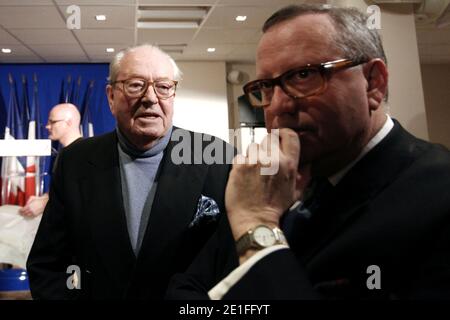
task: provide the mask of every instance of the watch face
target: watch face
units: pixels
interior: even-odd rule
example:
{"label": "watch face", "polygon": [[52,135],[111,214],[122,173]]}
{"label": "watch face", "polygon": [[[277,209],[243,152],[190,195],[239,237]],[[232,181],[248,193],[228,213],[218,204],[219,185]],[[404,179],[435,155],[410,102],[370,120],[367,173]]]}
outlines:
{"label": "watch face", "polygon": [[270,228],[263,226],[259,226],[254,230],[253,235],[254,239],[260,246],[265,247],[273,245],[276,241],[276,239],[274,233]]}

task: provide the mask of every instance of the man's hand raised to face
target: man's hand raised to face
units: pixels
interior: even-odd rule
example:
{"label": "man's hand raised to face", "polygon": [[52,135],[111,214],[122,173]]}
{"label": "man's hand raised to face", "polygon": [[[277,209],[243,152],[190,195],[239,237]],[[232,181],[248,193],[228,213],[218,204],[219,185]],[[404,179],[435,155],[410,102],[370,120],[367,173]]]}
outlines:
{"label": "man's hand raised to face", "polygon": [[[253,144],[248,147],[247,156],[239,155],[235,157],[226,190],[225,199],[226,209],[233,235],[236,240],[250,229],[262,224],[272,227],[278,227],[280,219],[284,212],[289,208],[300,198],[305,186],[309,183],[310,177],[308,168],[301,169],[301,175],[298,167],[300,155],[300,144],[298,136],[293,130],[284,128],[275,133],[273,132],[264,138],[261,144]],[[268,166],[277,167],[278,171],[271,175],[261,174],[261,170]]]}

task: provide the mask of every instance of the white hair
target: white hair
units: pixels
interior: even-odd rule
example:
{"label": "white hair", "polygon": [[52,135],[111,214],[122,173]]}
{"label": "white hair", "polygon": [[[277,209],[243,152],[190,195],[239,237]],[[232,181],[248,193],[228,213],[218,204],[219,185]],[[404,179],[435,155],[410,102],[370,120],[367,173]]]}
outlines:
{"label": "white hair", "polygon": [[182,71],[181,71],[172,57],[157,46],[150,44],[139,44],[141,45],[131,46],[119,51],[114,57],[109,66],[109,75],[108,79],[109,83],[116,81],[118,72],[119,71],[120,63],[123,57],[127,54],[136,50],[140,48],[147,48],[153,50],[155,50],[160,53],[164,56],[168,58],[173,67],[174,71],[174,80],[179,81],[182,77]]}

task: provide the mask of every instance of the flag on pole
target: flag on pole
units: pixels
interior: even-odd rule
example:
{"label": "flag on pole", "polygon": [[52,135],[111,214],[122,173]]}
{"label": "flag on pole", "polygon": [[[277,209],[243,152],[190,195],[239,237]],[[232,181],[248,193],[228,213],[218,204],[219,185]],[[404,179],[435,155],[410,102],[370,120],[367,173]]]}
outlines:
{"label": "flag on pole", "polygon": [[[41,121],[40,108],[39,102],[38,87],[38,81],[36,73],[34,73],[33,76],[32,104],[30,109],[33,110],[35,118],[36,126],[36,139],[44,139],[44,127]],[[44,179],[46,160],[47,157],[43,156],[44,157],[36,157],[36,195],[41,195],[44,191]]]}
{"label": "flag on pole", "polygon": [[[2,204],[14,204],[22,206],[25,204],[25,181],[24,177],[25,171],[25,157],[4,157],[2,164]],[[9,73],[10,95],[7,113],[7,121],[5,129],[5,139],[23,139],[23,130],[19,111],[17,95],[17,89],[13,77]]]}
{"label": "flag on pole", "polygon": [[65,92],[65,82],[63,78],[61,82],[61,83],[59,99],[59,103],[64,103],[65,101],[64,102]]}
{"label": "flag on pole", "polygon": [[[7,119],[7,106],[5,102],[4,96],[2,91],[0,87],[0,139],[4,139],[4,136]],[[3,167],[3,163],[5,158],[0,157],[0,206],[2,203],[3,194],[2,191],[3,189],[1,188],[3,184],[3,173],[2,169]]]}
{"label": "flag on pole", "polygon": [[91,80],[88,85],[88,87],[85,94],[82,107],[81,118],[80,130],[83,137],[92,137],[94,136],[94,132],[92,119],[90,111],[89,104],[93,90],[94,84],[94,80]]}
{"label": "flag on pole", "polygon": [[65,93],[64,98],[64,102],[67,103],[71,102],[72,90],[72,79],[71,75],[68,75],[67,82],[66,90]]}
{"label": "flag on pole", "polygon": [[30,108],[28,94],[28,85],[27,80],[25,75],[22,75],[22,105],[21,103],[22,108],[20,110],[21,116],[21,120],[23,127],[23,131],[24,137],[27,137],[28,133],[28,124],[30,120]]}
{"label": "flag on pole", "polygon": [[78,76],[77,83],[73,91],[73,99],[71,101],[78,109],[80,105],[79,103],[79,99],[81,84],[81,76]]}
{"label": "flag on pole", "polygon": [[[26,160],[26,165],[25,188],[25,203],[31,196],[38,195],[36,188],[37,183],[36,174],[38,173],[37,164],[37,156],[28,156]],[[24,106],[29,113],[29,121],[26,123],[24,123],[24,127],[28,126],[27,135],[27,140],[35,140],[36,138],[37,123],[36,122],[36,112],[35,108],[34,103],[30,107],[28,103],[28,92],[27,85],[25,76],[23,77],[24,91]]]}
{"label": "flag on pole", "polygon": [[36,122],[36,139],[43,139],[44,135],[44,126],[41,119],[39,102],[38,95],[38,82],[36,73],[34,73],[33,76],[33,87],[32,94],[33,92],[32,99],[32,108],[34,109]]}

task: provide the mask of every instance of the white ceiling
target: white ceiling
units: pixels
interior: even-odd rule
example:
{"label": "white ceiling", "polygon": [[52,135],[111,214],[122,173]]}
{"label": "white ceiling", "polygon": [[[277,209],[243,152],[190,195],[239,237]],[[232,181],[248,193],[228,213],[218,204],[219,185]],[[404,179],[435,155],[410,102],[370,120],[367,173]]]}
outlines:
{"label": "white ceiling", "polygon": [[[261,34],[260,29],[263,23],[274,11],[286,5],[300,2],[302,0],[0,0],[0,47],[13,49],[11,54],[0,53],[0,62],[109,62],[114,53],[107,53],[105,49],[110,46],[117,50],[138,43],[155,43],[163,47],[184,45],[182,53],[176,52],[170,54],[177,60],[221,60],[239,62],[254,62],[255,48]],[[198,5],[211,7],[200,27],[196,29],[136,29],[137,8],[142,5],[155,6],[179,6]],[[441,29],[431,28],[421,28],[417,30],[419,49],[422,62],[429,63],[450,63],[450,26]],[[81,30],[66,29],[66,7],[76,3],[81,8]],[[107,21],[98,22],[93,18],[98,14],[105,14]],[[248,19],[244,22],[234,21],[237,15],[246,15]],[[215,47],[216,51],[212,54],[207,52],[207,47]],[[318,0],[309,0],[303,2],[327,2]]]}

